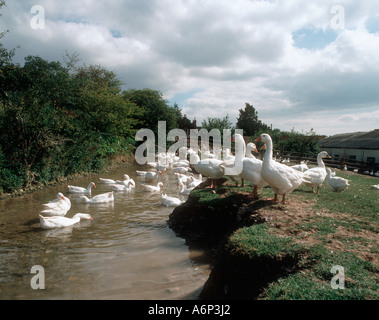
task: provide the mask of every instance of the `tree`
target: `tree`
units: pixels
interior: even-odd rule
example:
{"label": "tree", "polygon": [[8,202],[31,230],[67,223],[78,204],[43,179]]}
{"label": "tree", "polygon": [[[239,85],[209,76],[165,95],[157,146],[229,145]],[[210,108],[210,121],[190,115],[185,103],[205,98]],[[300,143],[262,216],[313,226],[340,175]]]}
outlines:
{"label": "tree", "polygon": [[136,118],[141,122],[140,126],[144,128],[151,129],[156,135],[158,128],[158,121],[166,121],[166,130],[169,131],[174,128],[178,128],[178,108],[173,107],[169,106],[167,101],[163,99],[162,93],[156,90],[148,89],[144,89],[140,90],[136,89],[131,89],[123,92],[124,98],[137,105],[140,110],[140,115]]}
{"label": "tree", "polygon": [[121,137],[134,136],[139,123],[138,116],[140,115],[137,105],[127,99],[124,99],[120,89],[121,81],[117,78],[116,74],[100,66],[92,66],[79,68],[76,78],[80,92],[81,103],[76,106],[77,110],[76,113],[83,121],[83,125],[87,124],[88,129],[93,129],[99,132],[109,134],[116,137]]}
{"label": "tree", "polygon": [[228,114],[223,118],[209,117],[205,120],[202,121],[202,128],[204,128],[208,130],[209,131],[213,129],[219,129],[222,135],[223,129],[232,129],[232,124],[229,119],[229,115]]}
{"label": "tree", "polygon": [[269,127],[258,119],[258,113],[253,106],[248,103],[245,103],[245,108],[244,110],[240,109],[239,112],[240,113],[238,118],[237,119],[236,127],[240,129],[243,129],[244,135],[249,136],[255,136],[258,132],[263,130],[264,131],[269,129]]}
{"label": "tree", "polygon": [[[6,30],[1,32],[0,33],[0,40],[3,36],[4,38],[4,35],[10,30]],[[4,0],[0,0],[0,10],[3,6],[7,6],[6,5]],[[0,44],[0,47],[2,47],[2,44]],[[1,13],[0,15],[1,17]]]}

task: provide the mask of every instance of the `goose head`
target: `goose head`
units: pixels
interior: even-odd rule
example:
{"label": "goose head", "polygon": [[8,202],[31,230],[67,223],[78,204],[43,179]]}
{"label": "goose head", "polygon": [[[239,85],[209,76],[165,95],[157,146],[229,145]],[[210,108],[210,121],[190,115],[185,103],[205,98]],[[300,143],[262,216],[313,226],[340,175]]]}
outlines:
{"label": "goose head", "polygon": [[92,216],[89,214],[82,213],[78,213],[74,215],[73,218],[75,217],[79,217],[82,220],[93,220]]}
{"label": "goose head", "polygon": [[319,156],[322,158],[331,158],[331,156],[325,151],[323,151],[319,153]]}
{"label": "goose head", "polygon": [[248,143],[247,146],[248,150],[250,151],[250,150],[255,152],[258,153],[258,151],[255,144],[253,143]]}
{"label": "goose head", "polygon": [[266,144],[267,143],[272,141],[271,137],[268,134],[264,133],[262,134],[254,141],[258,142],[262,142]]}

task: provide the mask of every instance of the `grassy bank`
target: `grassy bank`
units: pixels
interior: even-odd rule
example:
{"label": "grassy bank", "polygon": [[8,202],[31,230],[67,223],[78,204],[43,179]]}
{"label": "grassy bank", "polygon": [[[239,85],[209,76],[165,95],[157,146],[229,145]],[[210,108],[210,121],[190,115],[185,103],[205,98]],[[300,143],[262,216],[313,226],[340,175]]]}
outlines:
{"label": "grassy bank", "polygon": [[[227,239],[226,250],[229,256],[222,263],[230,263],[229,267],[219,266],[223,273],[238,273],[226,280],[220,280],[221,275],[216,275],[218,266],[214,270],[215,275],[208,286],[212,286],[221,281],[224,290],[231,287],[231,282],[241,282],[241,286],[251,286],[252,298],[259,299],[378,299],[379,248],[378,239],[379,191],[369,188],[374,184],[378,184],[379,179],[347,172],[342,172],[337,174],[351,180],[351,187],[340,194],[334,193],[324,186],[320,190],[320,194],[313,194],[310,188],[302,187],[291,194],[286,205],[278,204],[263,199],[273,194],[271,188],[264,188],[260,193],[260,199],[247,203],[240,202],[239,214],[250,215],[258,222],[237,228]],[[223,206],[238,193],[252,191],[249,186],[241,190],[227,183],[213,191],[201,189],[192,193],[200,204],[211,207],[219,205]],[[336,273],[331,272],[332,266],[342,266],[345,274],[344,289],[332,289],[331,282]],[[245,264],[247,268],[240,268],[239,264]],[[206,285],[205,290],[212,291]],[[244,289],[249,293],[249,288]],[[337,284],[342,285],[338,280]]]}

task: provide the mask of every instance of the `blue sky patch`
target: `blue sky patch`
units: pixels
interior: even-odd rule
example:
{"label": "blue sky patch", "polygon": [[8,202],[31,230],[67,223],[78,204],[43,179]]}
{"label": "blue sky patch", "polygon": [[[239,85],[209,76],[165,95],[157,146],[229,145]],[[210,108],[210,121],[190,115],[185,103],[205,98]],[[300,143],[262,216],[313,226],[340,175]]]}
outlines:
{"label": "blue sky patch", "polygon": [[110,34],[111,33],[113,38],[121,38],[122,36],[122,34],[117,30],[110,30]]}
{"label": "blue sky patch", "polygon": [[169,101],[171,105],[174,105],[174,103],[177,103],[179,107],[181,107],[185,101],[191,98],[195,94],[198,92],[203,91],[200,89],[191,89],[193,90],[188,90],[190,91],[176,93]]}
{"label": "blue sky patch", "polygon": [[308,29],[304,28],[296,31],[292,33],[292,35],[294,42],[294,46],[311,50],[319,50],[325,48],[329,44],[336,40],[338,34],[336,30],[330,29],[322,30],[324,29]]}
{"label": "blue sky patch", "polygon": [[366,28],[369,33],[378,33],[379,31],[379,16],[369,16],[366,20],[365,24]]}

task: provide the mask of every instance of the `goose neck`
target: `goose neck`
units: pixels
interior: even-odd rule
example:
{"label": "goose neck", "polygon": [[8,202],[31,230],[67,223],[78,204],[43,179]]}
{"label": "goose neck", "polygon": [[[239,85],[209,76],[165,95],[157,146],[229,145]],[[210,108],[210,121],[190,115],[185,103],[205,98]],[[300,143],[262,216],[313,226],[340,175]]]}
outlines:
{"label": "goose neck", "polygon": [[264,160],[263,161],[267,162],[272,160],[273,156],[272,140],[270,138],[266,143],[266,149],[264,157]]}
{"label": "goose neck", "polygon": [[317,161],[319,167],[324,167],[325,169],[325,165],[322,159],[322,157],[323,156],[319,155],[318,154]]}
{"label": "goose neck", "polygon": [[245,156],[246,152],[246,145],[244,140],[243,137],[238,136],[238,139],[236,139],[236,145],[235,147],[237,151],[236,152],[236,158],[241,159]]}

